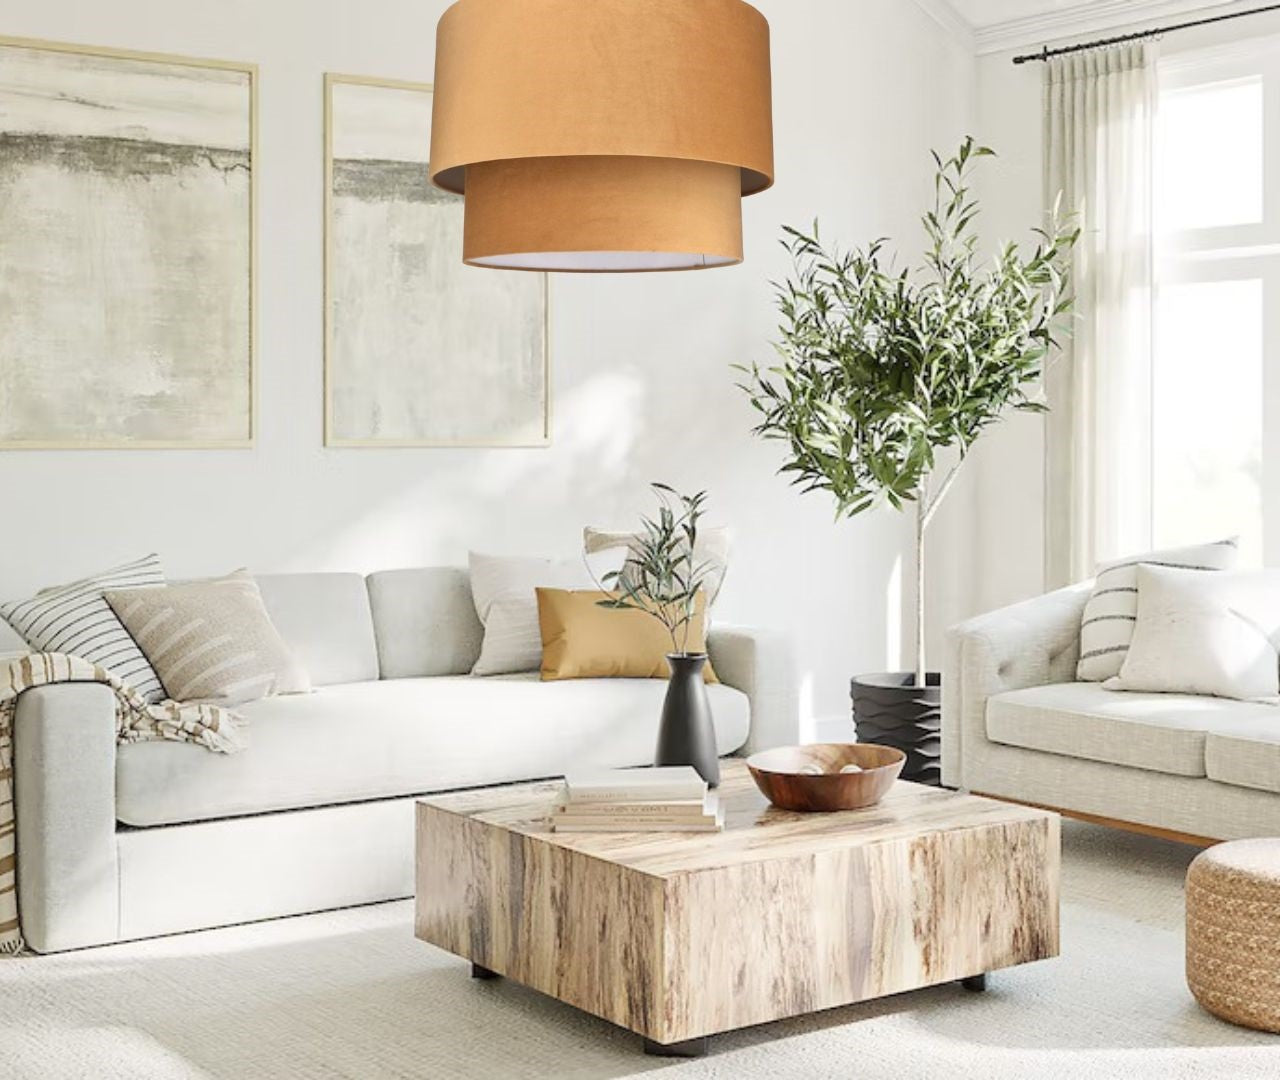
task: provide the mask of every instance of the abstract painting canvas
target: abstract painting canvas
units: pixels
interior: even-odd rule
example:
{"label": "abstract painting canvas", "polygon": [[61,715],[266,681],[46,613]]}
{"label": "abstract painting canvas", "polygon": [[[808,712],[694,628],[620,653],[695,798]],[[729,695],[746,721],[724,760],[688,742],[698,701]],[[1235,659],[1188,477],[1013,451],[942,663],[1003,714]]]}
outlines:
{"label": "abstract painting canvas", "polygon": [[473,268],[461,263],[463,199],[433,187],[427,178],[432,102],[430,86],[329,76],[326,80],[328,146],[326,252],[326,444],[333,446],[539,446],[548,441],[547,276]]}
{"label": "abstract painting canvas", "polygon": [[137,447],[248,446],[253,438],[253,163],[255,71],[250,66],[0,39],[0,447]]}

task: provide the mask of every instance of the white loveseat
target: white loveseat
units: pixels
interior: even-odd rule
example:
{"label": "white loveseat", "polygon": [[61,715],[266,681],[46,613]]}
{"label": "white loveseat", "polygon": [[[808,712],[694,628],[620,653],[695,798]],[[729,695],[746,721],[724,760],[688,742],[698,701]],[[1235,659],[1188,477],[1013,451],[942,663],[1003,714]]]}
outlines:
{"label": "white loveseat", "polygon": [[1130,826],[1207,840],[1280,835],[1280,706],[1200,696],[1117,691],[1075,680],[1082,612],[1093,586],[1088,581],[962,623],[950,630],[943,681],[943,783],[948,785]]}
{"label": "white loveseat", "polygon": [[[413,878],[413,800],[424,793],[560,775],[571,765],[632,766],[650,762],[665,685],[661,680],[582,680],[541,683],[537,675],[469,677],[482,637],[465,570],[430,568],[377,573],[276,575],[257,578],[272,620],[311,673],[314,693],[261,700],[240,709],[249,723],[249,749],[229,757],[177,742],[115,745],[110,690],[92,683],[31,689],[18,700],[14,737],[19,900],[23,933],[31,948],[45,952],[409,896]],[[709,687],[720,753],[798,742],[798,704],[792,659],[785,639],[756,631],[716,627],[708,646],[722,684]]]}

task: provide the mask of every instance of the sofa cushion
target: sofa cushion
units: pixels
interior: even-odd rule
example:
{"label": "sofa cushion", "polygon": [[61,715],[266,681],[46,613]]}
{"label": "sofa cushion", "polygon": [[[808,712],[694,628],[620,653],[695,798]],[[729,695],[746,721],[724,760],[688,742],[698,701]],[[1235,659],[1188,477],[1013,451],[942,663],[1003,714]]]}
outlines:
{"label": "sofa cushion", "polygon": [[[621,767],[651,763],[666,683],[656,680],[577,680],[543,684],[530,673],[481,679],[464,676],[390,680],[328,686],[306,696],[265,699],[239,709],[249,723],[250,747],[238,755],[216,755],[187,744],[153,742],[124,745],[117,750],[117,818],[126,825],[147,826],[359,801],[560,775],[573,766]],[[749,730],[749,703],[743,693],[722,685],[708,687],[720,754],[743,746]]]}
{"label": "sofa cushion", "polygon": [[1239,718],[1208,734],[1206,741],[1206,772],[1209,778],[1223,783],[1270,792],[1280,793],[1280,709],[1273,707],[1264,715]]}
{"label": "sofa cushion", "polygon": [[1095,683],[1074,682],[1045,685],[995,695],[988,700],[986,721],[987,737],[997,743],[1102,762],[1191,777],[1205,777],[1206,735],[1239,721],[1278,716],[1273,706],[1207,697],[1107,690]]}
{"label": "sofa cushion", "polygon": [[367,590],[362,575],[345,573],[306,573],[296,574],[254,575],[272,623],[308,673],[313,687],[377,679],[379,675],[377,652]]}
{"label": "sofa cushion", "polygon": [[461,568],[436,567],[385,571],[372,574],[367,580],[381,674],[383,679],[461,674],[469,672],[479,657],[484,630],[475,610],[468,572]]}

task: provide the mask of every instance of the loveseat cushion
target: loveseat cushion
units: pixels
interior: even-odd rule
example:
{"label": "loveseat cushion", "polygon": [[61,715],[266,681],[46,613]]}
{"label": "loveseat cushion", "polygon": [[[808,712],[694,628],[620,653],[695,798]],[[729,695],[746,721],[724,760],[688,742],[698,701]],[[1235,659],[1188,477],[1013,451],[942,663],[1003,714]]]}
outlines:
{"label": "loveseat cushion", "polygon": [[1272,707],[1265,715],[1239,718],[1208,734],[1206,741],[1206,773],[1210,779],[1235,786],[1280,793],[1280,709]]}
{"label": "loveseat cushion", "polygon": [[[304,696],[265,699],[239,709],[249,723],[249,748],[237,755],[214,755],[196,746],[158,742],[123,745],[117,751],[116,789],[118,821],[134,826],[150,826],[399,796],[560,775],[573,766],[621,767],[651,763],[666,683],[656,679],[579,680],[542,684],[535,673],[477,679],[467,676],[389,680],[328,686]],[[745,744],[749,727],[748,700],[742,692],[720,685],[708,687],[720,754],[730,753]]]}
{"label": "loveseat cushion", "polygon": [[988,738],[995,743],[1183,776],[1202,777],[1206,775],[1206,737],[1211,732],[1224,730],[1237,721],[1279,717],[1274,706],[1199,696],[1106,690],[1096,683],[1072,682],[1033,687],[994,695],[987,703],[986,729]]}

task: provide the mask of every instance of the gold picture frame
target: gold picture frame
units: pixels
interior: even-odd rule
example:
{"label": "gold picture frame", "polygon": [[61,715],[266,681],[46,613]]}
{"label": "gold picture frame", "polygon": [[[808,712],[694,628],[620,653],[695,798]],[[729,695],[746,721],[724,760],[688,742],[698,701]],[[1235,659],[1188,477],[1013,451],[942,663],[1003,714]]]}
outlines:
{"label": "gold picture frame", "polygon": [[[551,306],[549,277],[545,274],[521,274],[526,291],[530,280],[537,280],[541,295],[537,305],[539,324],[527,340],[539,350],[536,360],[528,363],[525,374],[536,371],[540,379],[541,397],[535,424],[524,422],[524,430],[510,437],[492,433],[480,436],[417,437],[396,433],[384,436],[344,434],[339,418],[335,414],[335,396],[339,382],[339,360],[334,310],[337,299],[335,162],[341,160],[335,153],[336,124],[335,93],[342,86],[430,95],[434,91],[431,83],[334,73],[324,74],[324,443],[329,448],[542,448],[550,445],[552,425]],[[429,128],[423,132],[421,171],[421,183],[431,198],[457,200],[430,187],[425,156],[429,139]],[[504,272],[462,267],[460,236],[456,248],[449,256],[465,274],[487,275]],[[490,279],[495,285],[502,279]]]}
{"label": "gold picture frame", "polygon": [[[78,103],[53,100],[47,132],[6,132],[11,138],[81,140],[82,144],[145,141],[154,156],[156,147],[183,148],[192,161],[206,149],[207,168],[221,172],[225,187],[230,185],[226,178],[242,167],[248,168],[247,184],[238,199],[247,201],[247,207],[235,210],[235,216],[247,211],[247,232],[233,242],[244,246],[245,277],[237,282],[235,289],[244,291],[243,327],[225,335],[232,342],[244,333],[244,372],[227,379],[228,397],[241,401],[248,414],[227,415],[227,428],[243,426],[243,434],[207,436],[201,433],[187,440],[179,437],[102,437],[99,433],[80,438],[62,435],[49,438],[14,436],[0,425],[0,450],[126,449],[131,450],[177,449],[246,449],[255,445],[258,421],[258,315],[257,306],[258,264],[258,65],[251,63],[0,35],[0,75],[7,50],[16,50],[15,61],[28,60],[29,73],[35,73],[41,61],[53,66],[55,59],[43,60],[45,54],[52,58],[82,58],[86,61],[120,61],[119,77],[138,79],[146,65],[162,65],[192,73],[213,72],[243,75],[245,83],[248,132],[242,148],[205,147],[197,141],[169,144],[158,138],[138,141],[135,135],[76,134],[73,117],[66,111]],[[167,422],[177,429],[199,429],[206,421],[196,413],[208,402],[191,399],[184,416],[169,417]],[[156,107],[157,127],[172,133],[182,114],[164,102]],[[92,393],[92,371],[63,388],[55,385],[50,392],[85,396]],[[211,113],[197,116],[194,112],[186,118],[192,126],[215,123]],[[222,153],[243,160],[223,165],[216,157]],[[0,234],[0,265],[5,261],[5,237]],[[228,81],[228,96],[239,96],[240,89]],[[43,59],[32,64],[34,57],[20,57],[20,53],[37,54]],[[74,74],[77,65],[67,62],[65,74]],[[167,419],[157,414],[155,424],[163,427]],[[222,418],[214,417],[207,421],[210,429]],[[0,350],[12,347],[0,338]],[[131,390],[122,386],[120,393],[126,398]],[[0,95],[5,92],[4,79],[0,77]],[[133,392],[140,397],[146,392],[140,388]],[[217,80],[209,80],[215,94]],[[93,108],[93,101],[80,103]],[[216,368],[216,358],[207,362]],[[237,112],[233,122],[241,122]],[[145,426],[148,416],[139,420]],[[61,108],[62,115],[51,115]],[[58,151],[65,157],[65,146]]]}

